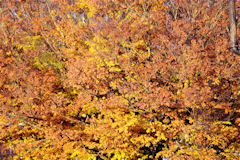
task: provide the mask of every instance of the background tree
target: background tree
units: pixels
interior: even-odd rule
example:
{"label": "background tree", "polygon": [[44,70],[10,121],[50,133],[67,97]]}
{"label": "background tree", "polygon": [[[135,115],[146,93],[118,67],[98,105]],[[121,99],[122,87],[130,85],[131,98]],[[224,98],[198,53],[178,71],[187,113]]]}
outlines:
{"label": "background tree", "polygon": [[240,54],[239,51],[238,47],[237,34],[236,16],[236,13],[235,0],[230,0],[229,3],[229,11],[230,27],[230,45],[232,49],[233,52],[237,54]]}

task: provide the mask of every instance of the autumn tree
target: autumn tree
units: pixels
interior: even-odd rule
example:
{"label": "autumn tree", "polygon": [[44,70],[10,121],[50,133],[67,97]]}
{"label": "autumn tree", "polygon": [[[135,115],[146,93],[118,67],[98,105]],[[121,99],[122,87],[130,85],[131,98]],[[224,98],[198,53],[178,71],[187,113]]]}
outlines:
{"label": "autumn tree", "polygon": [[239,140],[239,131],[240,123],[239,114],[240,84],[239,56],[229,51],[229,35],[233,29],[228,27],[229,21],[229,1],[215,1],[143,0],[139,1],[131,0],[77,0],[13,1],[1,1],[0,59],[0,140],[1,158],[26,159],[159,159],[167,158],[172,159],[238,159],[240,151]]}

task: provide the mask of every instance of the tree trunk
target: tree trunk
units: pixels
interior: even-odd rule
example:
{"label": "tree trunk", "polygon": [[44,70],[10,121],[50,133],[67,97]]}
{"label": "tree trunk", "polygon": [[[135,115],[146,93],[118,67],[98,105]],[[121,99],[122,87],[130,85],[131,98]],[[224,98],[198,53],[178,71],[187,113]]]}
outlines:
{"label": "tree trunk", "polygon": [[238,48],[237,35],[236,17],[235,2],[235,0],[229,0],[229,11],[230,27],[230,46],[232,50],[232,52],[240,55],[240,52]]}

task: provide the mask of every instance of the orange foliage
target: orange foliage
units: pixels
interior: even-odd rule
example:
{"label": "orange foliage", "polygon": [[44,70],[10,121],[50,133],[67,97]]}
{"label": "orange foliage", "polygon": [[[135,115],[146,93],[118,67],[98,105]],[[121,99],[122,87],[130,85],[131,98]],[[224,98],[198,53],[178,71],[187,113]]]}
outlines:
{"label": "orange foliage", "polygon": [[17,1],[11,0],[1,2],[0,34],[0,159],[132,159],[161,159],[165,158],[174,159],[239,159],[240,147],[240,119],[240,58],[229,50],[227,1],[202,1],[128,0],[75,0]]}

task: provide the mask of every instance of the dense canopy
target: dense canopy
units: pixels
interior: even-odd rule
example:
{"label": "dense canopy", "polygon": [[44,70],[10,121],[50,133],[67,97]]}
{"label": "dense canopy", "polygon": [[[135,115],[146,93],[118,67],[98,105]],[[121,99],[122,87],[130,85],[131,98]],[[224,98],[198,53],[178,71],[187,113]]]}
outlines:
{"label": "dense canopy", "polygon": [[[88,159],[103,160],[140,159],[144,160],[163,159],[180,160],[184,159],[231,160],[239,159],[240,143],[240,56],[231,51],[229,35],[230,30],[228,0],[51,0],[1,0],[0,6],[0,159],[68,159],[81,160]],[[240,11],[236,6],[236,15]],[[239,20],[236,27],[240,28]],[[237,7],[240,2],[235,1]]]}

